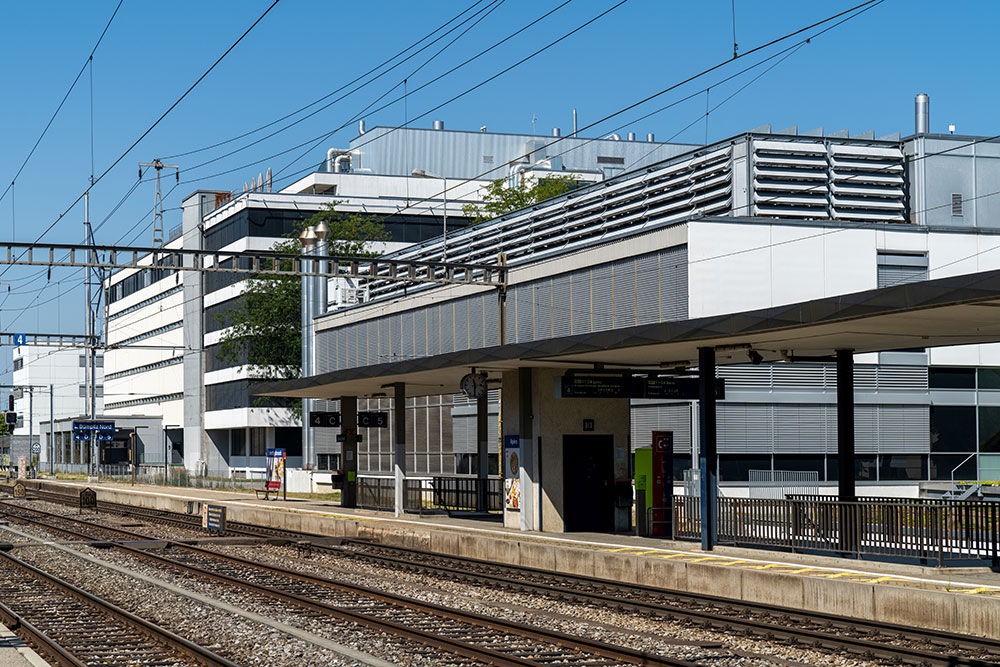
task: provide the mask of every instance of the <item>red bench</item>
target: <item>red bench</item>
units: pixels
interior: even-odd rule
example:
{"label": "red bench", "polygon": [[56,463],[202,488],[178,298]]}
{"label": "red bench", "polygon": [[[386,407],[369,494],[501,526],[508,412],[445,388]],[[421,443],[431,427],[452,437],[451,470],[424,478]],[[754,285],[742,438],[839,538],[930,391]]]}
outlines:
{"label": "red bench", "polygon": [[281,481],[267,481],[264,488],[260,489],[254,489],[258,499],[260,499],[260,494],[263,493],[265,500],[269,500],[272,492],[274,493],[274,499],[276,500],[281,489]]}

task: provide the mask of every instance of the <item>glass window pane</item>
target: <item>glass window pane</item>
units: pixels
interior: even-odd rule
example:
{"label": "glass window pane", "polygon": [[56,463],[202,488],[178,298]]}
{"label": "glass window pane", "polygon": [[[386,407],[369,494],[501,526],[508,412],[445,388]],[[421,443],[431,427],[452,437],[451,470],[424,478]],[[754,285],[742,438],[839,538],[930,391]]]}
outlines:
{"label": "glass window pane", "polygon": [[929,386],[933,389],[970,389],[975,388],[975,370],[970,368],[932,367],[928,368],[929,380]]}
{"label": "glass window pane", "polygon": [[231,432],[231,455],[241,457],[246,456],[246,452],[245,433],[244,429],[233,429]]}
{"label": "glass window pane", "polygon": [[1000,451],[1000,407],[979,407],[979,451],[995,453]]}
{"label": "glass window pane", "polygon": [[963,452],[976,451],[976,408],[972,406],[930,406],[930,425],[931,433],[930,446],[932,452]]}
{"label": "glass window pane", "polygon": [[926,478],[927,457],[923,455],[900,455],[884,455],[880,456],[879,477],[880,481],[905,480],[922,480]]}
{"label": "glass window pane", "polygon": [[1000,389],[1000,368],[978,368],[978,387],[981,389]]}
{"label": "glass window pane", "polygon": [[767,455],[719,455],[719,481],[749,481],[749,470],[771,470],[771,457]]}
{"label": "glass window pane", "polygon": [[824,481],[825,461],[824,455],[775,455],[774,460],[774,469],[786,471],[798,471],[810,472],[814,471],[818,473],[818,481]]}
{"label": "glass window pane", "polygon": [[[855,461],[855,480],[871,480],[873,481],[877,479],[876,470],[876,465],[877,461],[875,456],[856,456]],[[836,472],[836,461],[835,457],[831,457],[831,462]]]}
{"label": "glass window pane", "polygon": [[976,479],[976,461],[975,457],[965,461],[969,456],[968,452],[962,454],[930,455],[930,480],[952,480],[952,470],[956,469],[954,475],[955,481]]}

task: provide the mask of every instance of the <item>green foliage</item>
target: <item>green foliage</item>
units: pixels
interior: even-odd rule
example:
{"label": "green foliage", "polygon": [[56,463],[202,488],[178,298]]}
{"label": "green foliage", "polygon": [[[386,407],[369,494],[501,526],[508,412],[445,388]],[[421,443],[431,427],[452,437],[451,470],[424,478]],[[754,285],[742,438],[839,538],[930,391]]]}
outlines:
{"label": "green foliage", "polygon": [[10,435],[10,431],[5,419],[4,418],[4,414],[0,411],[0,436]]}
{"label": "green foliage", "polygon": [[[230,365],[248,366],[248,375],[253,380],[268,382],[301,377],[301,277],[260,274],[249,278],[243,294],[225,314],[217,316],[219,323],[230,327],[220,342],[217,358]],[[335,209],[337,202],[333,202],[312,217],[297,224],[286,240],[274,245],[273,250],[290,257],[280,261],[284,268],[290,268],[292,257],[302,253],[298,236],[306,227],[324,222],[330,227],[327,255],[357,257],[377,255],[371,249],[372,243],[389,241],[390,235],[379,219],[364,215],[339,213]],[[275,406],[274,399],[257,398],[255,406]],[[298,416],[301,405],[297,402],[290,406]]]}
{"label": "green foliage", "polygon": [[560,175],[558,176],[548,176],[540,180],[529,176],[519,180],[517,186],[513,188],[507,187],[507,178],[502,178],[491,182],[486,188],[483,199],[483,205],[467,204],[463,207],[463,214],[473,219],[473,223],[482,222],[537,203],[564,193],[577,187],[578,181],[571,175]]}

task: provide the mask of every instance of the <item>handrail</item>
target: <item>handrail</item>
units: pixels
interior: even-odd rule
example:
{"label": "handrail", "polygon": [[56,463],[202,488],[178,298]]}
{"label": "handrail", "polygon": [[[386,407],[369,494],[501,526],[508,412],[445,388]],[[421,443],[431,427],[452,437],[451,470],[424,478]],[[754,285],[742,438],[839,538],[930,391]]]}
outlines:
{"label": "handrail", "polygon": [[[951,471],[951,479],[952,487],[956,486],[955,485],[955,472],[967,462],[974,457],[977,456],[977,452],[970,454],[970,455],[954,468]],[[980,476],[979,467],[977,464],[976,477],[976,482],[978,486],[980,483]]]}

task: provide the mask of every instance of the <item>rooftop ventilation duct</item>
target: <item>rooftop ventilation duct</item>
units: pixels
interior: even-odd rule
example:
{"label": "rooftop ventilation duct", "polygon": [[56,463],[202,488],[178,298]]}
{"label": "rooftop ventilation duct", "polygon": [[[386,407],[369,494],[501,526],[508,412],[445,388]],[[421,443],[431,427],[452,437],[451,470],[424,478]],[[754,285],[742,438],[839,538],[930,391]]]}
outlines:
{"label": "rooftop ventilation duct", "polygon": [[616,133],[612,133],[602,138],[608,140],[619,141],[621,140],[621,136]]}
{"label": "rooftop ventilation duct", "polygon": [[929,95],[921,93],[916,96],[915,101],[915,134],[927,134],[929,131],[930,105]]}
{"label": "rooftop ventilation duct", "polygon": [[646,141],[649,142],[653,142],[655,141],[655,137],[653,133],[648,133],[646,136]]}
{"label": "rooftop ventilation duct", "polygon": [[630,141],[634,141],[636,140],[636,136],[635,132],[631,132],[627,133],[627,140]]}
{"label": "rooftop ventilation duct", "polygon": [[439,120],[435,120],[434,122],[433,120],[433,129],[436,130],[444,130],[444,121]]}
{"label": "rooftop ventilation duct", "polygon": [[557,127],[553,127],[555,128],[552,128],[552,136],[555,137],[560,137],[561,135],[561,129]]}
{"label": "rooftop ventilation duct", "polygon": [[366,131],[365,125],[365,121],[363,119],[358,121],[358,129],[359,135],[364,135]]}

